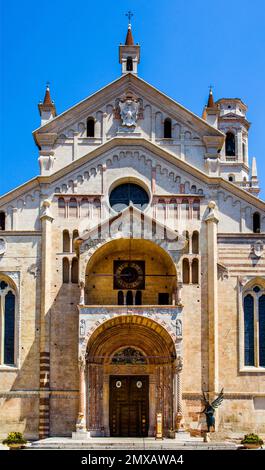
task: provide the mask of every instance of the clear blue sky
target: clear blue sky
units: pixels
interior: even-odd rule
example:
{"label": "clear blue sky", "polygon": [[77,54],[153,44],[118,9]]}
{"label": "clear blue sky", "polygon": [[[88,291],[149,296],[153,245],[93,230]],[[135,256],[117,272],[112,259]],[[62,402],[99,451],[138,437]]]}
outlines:
{"label": "clear blue sky", "polygon": [[220,1],[208,0],[148,0],[105,0],[91,1],[47,0],[40,2],[34,0],[14,1],[0,0],[1,10],[1,42],[0,123],[1,127],[0,150],[0,195],[39,174],[38,151],[33,141],[31,133],[40,123],[37,105],[39,100],[43,99],[46,81],[50,81],[52,97],[59,113],[86,97],[98,89],[120,76],[120,66],[118,62],[118,46],[125,38],[127,19],[124,15],[129,8],[133,11],[133,32],[135,40],[141,44],[141,61],[139,75],[144,79],[200,116],[207,97],[209,84],[214,84],[214,97],[240,97],[249,107],[248,118],[252,123],[249,138],[250,156],[257,156],[258,170],[263,189],[261,196],[265,198],[264,132],[265,90],[265,0],[224,0]]}

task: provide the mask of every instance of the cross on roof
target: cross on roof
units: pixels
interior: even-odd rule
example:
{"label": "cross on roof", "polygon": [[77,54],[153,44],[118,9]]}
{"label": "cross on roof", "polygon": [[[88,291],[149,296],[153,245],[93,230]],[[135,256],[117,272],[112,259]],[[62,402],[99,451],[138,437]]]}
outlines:
{"label": "cross on roof", "polygon": [[131,19],[133,15],[133,14],[130,10],[125,14],[128,18],[128,21],[130,25],[131,23]]}

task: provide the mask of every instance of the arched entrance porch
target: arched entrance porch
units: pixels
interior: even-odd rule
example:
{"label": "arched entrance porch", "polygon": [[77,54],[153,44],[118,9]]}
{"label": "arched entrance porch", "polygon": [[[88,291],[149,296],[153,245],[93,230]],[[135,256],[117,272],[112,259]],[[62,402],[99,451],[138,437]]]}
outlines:
{"label": "arched entrance porch", "polygon": [[160,322],[142,315],[117,315],[99,325],[89,338],[87,345],[85,376],[84,412],[86,421],[86,426],[92,436],[127,436],[155,435],[156,415],[160,411],[163,415],[164,435],[173,427],[175,422],[175,416],[179,408],[180,395],[177,389],[178,385],[179,363],[172,334]]}

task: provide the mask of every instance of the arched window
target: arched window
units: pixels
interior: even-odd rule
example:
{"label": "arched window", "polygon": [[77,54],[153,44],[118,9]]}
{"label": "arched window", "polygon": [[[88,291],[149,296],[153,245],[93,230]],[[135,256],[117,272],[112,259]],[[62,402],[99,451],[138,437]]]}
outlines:
{"label": "arched window", "polygon": [[196,185],[192,185],[191,188],[191,194],[196,194]]}
{"label": "arched window", "polygon": [[192,274],[192,283],[194,284],[198,284],[199,282],[199,267],[198,258],[197,260],[196,258],[192,260],[192,268],[191,266]]}
{"label": "arched window", "polygon": [[244,343],[245,361],[245,365],[251,366],[255,366],[254,357],[254,301],[253,297],[249,293],[244,299]]}
{"label": "arched window", "polygon": [[82,198],[81,203],[81,216],[87,218],[85,217],[89,217],[89,203],[88,199],[84,198]]}
{"label": "arched window", "polygon": [[192,207],[193,215],[193,219],[200,220],[200,200],[196,199],[193,202]]}
{"label": "arched window", "polygon": [[265,367],[265,295],[262,295],[259,299],[259,365],[263,367]]}
{"label": "arched window", "polygon": [[95,135],[95,121],[93,117],[89,117],[87,120],[87,137],[94,137]]}
{"label": "arched window", "polygon": [[97,219],[99,221],[101,217],[101,202],[99,198],[95,198],[94,201],[94,219]]}
{"label": "arched window", "polygon": [[170,118],[166,118],[164,121],[164,138],[172,138],[172,122]]}
{"label": "arched window", "polygon": [[79,233],[77,229],[76,228],[73,232],[73,241],[77,238],[79,237]]}
{"label": "arched window", "polygon": [[127,291],[126,298],[126,305],[133,305],[133,295],[132,291]]}
{"label": "arched window", "polygon": [[166,217],[166,204],[164,199],[160,199],[158,200],[157,209],[157,217],[160,222],[165,223]]}
{"label": "arched window", "polygon": [[66,253],[70,252],[70,237],[69,232],[68,230],[64,230],[63,233],[63,252]]}
{"label": "arched window", "polygon": [[124,296],[123,291],[118,291],[118,305],[124,305]]}
{"label": "arched window", "polygon": [[198,231],[194,231],[192,235],[192,253],[194,254],[198,254],[199,252],[199,235]]}
{"label": "arched window", "polygon": [[69,205],[69,217],[72,218],[76,218],[77,216],[77,202],[76,198],[70,198]]}
{"label": "arched window", "polygon": [[253,232],[256,233],[260,233],[260,228],[261,230],[260,223],[260,214],[259,212],[255,212],[253,215]]}
{"label": "arched window", "polygon": [[168,217],[171,222],[175,222],[173,221],[178,218],[178,208],[176,198],[175,200],[174,198],[170,200],[168,207]]}
{"label": "arched window", "polygon": [[68,258],[63,258],[63,283],[69,283],[69,274],[70,266]]}
{"label": "arched window", "polygon": [[5,230],[5,221],[6,215],[5,217],[5,212],[1,211],[0,212],[0,230]]}
{"label": "arched window", "polygon": [[129,71],[133,71],[133,61],[132,57],[128,56],[130,57],[127,57],[126,64],[126,70]]}
{"label": "arched window", "polygon": [[123,210],[131,204],[136,207],[140,210],[144,210],[147,206],[149,202],[149,197],[147,193],[144,188],[143,188],[137,184],[133,183],[124,183],[117,186],[111,191],[109,199],[110,205],[117,213]]}
{"label": "arched window", "polygon": [[185,258],[184,257],[182,265],[183,275],[183,283],[185,284],[189,284],[190,282],[190,269],[189,260]]}
{"label": "arched window", "polygon": [[228,179],[230,182],[234,182],[234,175],[230,175],[229,174]]}
{"label": "arched window", "polygon": [[183,235],[186,240],[186,242],[183,252],[187,254],[190,252],[190,241],[189,232],[184,230]]}
{"label": "arched window", "polygon": [[244,322],[244,365],[248,366],[265,367],[265,295],[264,288],[262,288],[258,285],[257,285],[245,291],[243,300]]}
{"label": "arched window", "polygon": [[187,199],[183,199],[181,203],[181,214],[182,220],[187,220],[189,217],[189,200]]}
{"label": "arched window", "polygon": [[60,197],[58,200],[58,212],[59,216],[64,217],[65,217],[65,202],[64,198]]}
{"label": "arched window", "polygon": [[231,132],[227,132],[226,136],[225,147],[226,156],[235,156],[235,135]]}
{"label": "arched window", "polygon": [[135,298],[135,305],[142,305],[142,292],[138,290],[136,293]]}
{"label": "arched window", "polygon": [[73,258],[72,260],[71,273],[71,282],[74,283],[78,283],[78,260],[77,258]]}
{"label": "arched window", "polygon": [[14,289],[5,281],[3,279],[0,283],[0,350],[0,364],[11,365],[15,365],[15,325],[16,303],[16,297]]}

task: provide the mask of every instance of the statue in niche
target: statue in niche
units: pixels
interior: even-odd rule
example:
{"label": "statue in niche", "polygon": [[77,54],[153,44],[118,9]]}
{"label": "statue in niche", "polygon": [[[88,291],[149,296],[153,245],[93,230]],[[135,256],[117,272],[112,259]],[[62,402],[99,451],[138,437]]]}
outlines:
{"label": "statue in niche", "polygon": [[182,336],[182,321],[179,319],[177,319],[176,322],[176,336],[178,337]]}
{"label": "statue in niche", "polygon": [[85,321],[83,318],[80,322],[80,336],[84,336],[85,334],[85,325],[86,327],[85,322]]}

